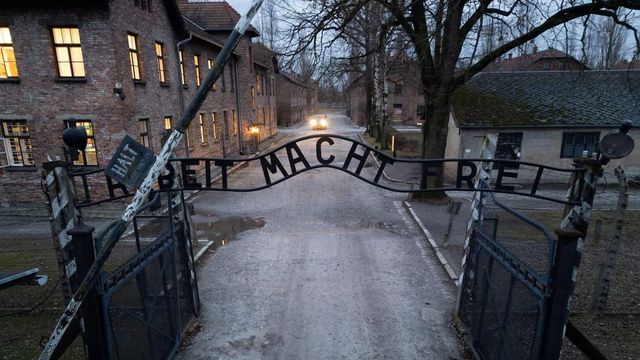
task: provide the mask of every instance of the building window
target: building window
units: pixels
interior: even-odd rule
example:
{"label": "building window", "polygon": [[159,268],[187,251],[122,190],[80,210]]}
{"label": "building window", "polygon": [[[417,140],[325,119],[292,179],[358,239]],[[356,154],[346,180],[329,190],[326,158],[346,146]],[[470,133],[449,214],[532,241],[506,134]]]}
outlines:
{"label": "building window", "polygon": [[74,161],[74,165],[85,166],[98,166],[96,145],[94,135],[94,131],[92,121],[88,120],[66,120],[65,123],[65,128],[74,127],[84,127],[86,131],[88,137],[87,142],[87,146],[84,151],[80,151],[78,160]]}
{"label": "building window", "polygon": [[232,115],[233,131],[233,135],[236,136],[238,135],[238,126],[236,110],[232,110]]}
{"label": "building window", "polygon": [[134,0],[134,5],[142,10],[143,10],[147,11],[151,13],[152,11],[152,0]]}
{"label": "building window", "polygon": [[138,126],[139,124],[139,129],[140,141],[144,146],[150,149],[151,148],[150,143],[149,136],[149,132],[148,127],[149,129],[148,119],[139,119]]}
{"label": "building window", "polygon": [[252,108],[256,109],[256,92],[254,87],[251,87],[250,92],[251,90],[251,100]]}
{"label": "building window", "polygon": [[201,113],[199,114],[199,118],[200,136],[201,144],[206,144],[207,142],[207,135],[205,123],[205,114]]}
{"label": "building window", "polygon": [[141,67],[139,55],[138,50],[138,35],[130,33],[128,33],[127,37],[128,41],[129,55],[132,79],[135,80],[141,80]]}
{"label": "building window", "polygon": [[583,151],[587,151],[589,155],[597,151],[600,136],[600,132],[564,132],[562,139],[561,158],[574,158],[582,156]]}
{"label": "building window", "polygon": [[200,66],[199,55],[195,54],[197,55],[194,55],[194,65],[195,73],[196,87],[199,87],[201,83],[201,75]]}
{"label": "building window", "polygon": [[234,68],[234,64],[232,63],[229,64],[230,80],[230,92],[234,93],[235,91],[235,77],[234,72],[235,74]]}
{"label": "building window", "polygon": [[418,118],[424,120],[425,118],[425,105],[417,105],[417,109],[416,114]]}
{"label": "building window", "polygon": [[228,124],[228,118],[227,111],[223,111],[223,123],[224,125],[225,139],[229,140],[230,136],[229,130],[230,128]]}
{"label": "building window", "polygon": [[57,27],[52,29],[55,50],[59,76],[65,78],[81,78],[85,76],[85,72],[78,27],[69,27],[59,28]]}
{"label": "building window", "polygon": [[165,116],[164,119],[164,129],[167,130],[171,130],[172,126],[172,117],[170,116]]}
{"label": "building window", "polygon": [[6,152],[7,164],[10,166],[33,166],[35,165],[29,131],[26,120],[8,120],[6,121],[2,121],[2,132],[4,147],[3,152]]}
{"label": "building window", "polygon": [[256,74],[256,94],[259,95],[261,94],[262,84],[262,78],[261,74]]}
{"label": "building window", "polygon": [[395,83],[394,92],[395,95],[402,95],[403,89],[403,84],[399,82],[397,83]]}
{"label": "building window", "polygon": [[164,47],[163,43],[157,42],[155,44],[156,60],[157,58],[158,79],[161,84],[167,83],[166,82],[166,71],[165,66]]}
{"label": "building window", "polygon": [[218,140],[217,125],[217,114],[216,112],[212,112],[211,114],[212,118],[212,130],[213,140],[216,141]]}
{"label": "building window", "polygon": [[8,27],[0,26],[0,79],[13,78],[17,78],[19,75],[16,62],[15,55],[12,43],[12,39]]}
{"label": "building window", "polygon": [[[212,59],[208,59],[207,62],[208,70],[210,71],[212,69],[213,65],[213,61]],[[217,89],[217,79],[211,86],[211,90],[214,91],[218,90]]]}
{"label": "building window", "polygon": [[187,86],[185,77],[185,73],[184,54],[184,50],[179,50],[179,58],[180,70],[181,84],[185,87]]}
{"label": "building window", "polygon": [[[512,133],[499,133],[497,141],[495,155],[495,159],[499,159],[516,160],[520,159],[522,142],[523,134],[522,132],[514,132]],[[493,169],[498,169],[498,163],[494,163]]]}
{"label": "building window", "polygon": [[188,125],[185,132],[186,144],[188,148],[192,148],[191,130],[191,127],[189,126]]}
{"label": "building window", "polygon": [[267,124],[266,111],[264,107],[262,109],[262,113],[263,125],[266,125]]}

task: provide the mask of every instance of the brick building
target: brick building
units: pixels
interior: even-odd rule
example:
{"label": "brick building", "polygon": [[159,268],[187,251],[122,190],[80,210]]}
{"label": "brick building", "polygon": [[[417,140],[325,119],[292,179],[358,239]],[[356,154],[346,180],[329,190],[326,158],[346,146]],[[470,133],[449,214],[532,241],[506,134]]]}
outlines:
{"label": "brick building", "polygon": [[[218,22],[207,22],[195,4],[172,0],[65,1],[52,6],[37,0],[26,0],[4,6],[0,13],[0,120],[2,127],[2,139],[0,145],[0,207],[20,206],[24,203],[43,203],[40,182],[41,164],[51,157],[66,158],[61,135],[65,128],[73,125],[86,127],[89,137],[88,146],[74,165],[99,168],[106,165],[126,133],[157,153],[161,147],[161,139],[167,128],[174,125],[196,90],[233,26],[240,16],[226,2],[208,3],[208,14]],[[257,36],[255,29],[249,29],[189,128],[188,143],[181,146],[180,155],[221,157],[235,154],[245,149],[250,124],[257,120],[249,89],[255,85],[254,65],[251,55],[251,38]]]}
{"label": "brick building", "polygon": [[305,120],[308,113],[307,102],[307,85],[298,79],[293,75],[283,72],[279,72],[276,76],[276,88],[278,89],[277,104],[277,124],[281,126],[288,126]]}

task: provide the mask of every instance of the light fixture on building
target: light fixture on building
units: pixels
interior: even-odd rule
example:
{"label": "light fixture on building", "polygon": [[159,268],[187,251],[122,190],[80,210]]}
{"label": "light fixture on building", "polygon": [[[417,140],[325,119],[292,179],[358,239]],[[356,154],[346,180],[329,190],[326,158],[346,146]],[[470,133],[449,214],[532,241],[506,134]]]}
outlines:
{"label": "light fixture on building", "polygon": [[113,90],[114,95],[118,96],[121,100],[124,100],[126,98],[126,94],[125,96],[124,91],[121,83],[115,83]]}

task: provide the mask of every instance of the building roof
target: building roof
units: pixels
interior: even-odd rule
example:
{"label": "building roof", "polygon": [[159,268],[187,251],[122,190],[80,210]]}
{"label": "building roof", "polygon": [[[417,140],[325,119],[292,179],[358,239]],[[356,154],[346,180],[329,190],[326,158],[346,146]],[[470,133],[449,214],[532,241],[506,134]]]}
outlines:
{"label": "building roof", "polygon": [[[566,53],[553,48],[541,51],[537,51],[531,54],[525,54],[517,57],[506,59],[498,59],[487,66],[483,71],[488,72],[497,72],[520,71],[530,70],[530,66],[539,61],[545,59],[565,59],[576,63],[580,63],[577,59]],[[584,69],[588,69],[583,63]]]}
{"label": "building roof", "polygon": [[298,79],[295,75],[280,71],[278,74],[288,81],[293,83],[296,85],[301,86],[306,88],[308,86],[307,85]]}
{"label": "building roof", "polygon": [[[222,50],[223,45],[218,42],[214,37],[205,31],[197,24],[187,17],[183,15],[184,24],[186,30],[194,36],[215,46]],[[232,54],[239,55],[236,49]]]}
{"label": "building roof", "polygon": [[267,69],[274,68],[274,71],[277,67],[277,61],[276,54],[270,49],[265,45],[261,43],[252,43],[253,51],[253,62]]}
{"label": "building roof", "polygon": [[[232,31],[241,16],[234,8],[225,1],[205,1],[191,2],[187,0],[177,0],[178,5],[182,14],[198,24],[207,32],[228,32]],[[257,29],[250,24],[245,33],[251,36],[259,36]]]}
{"label": "building roof", "polygon": [[640,125],[640,71],[589,71],[573,72],[559,71],[550,72],[481,73],[473,78],[453,95],[453,114],[458,127],[519,127],[534,126],[538,127],[559,126],[618,126],[626,119]]}

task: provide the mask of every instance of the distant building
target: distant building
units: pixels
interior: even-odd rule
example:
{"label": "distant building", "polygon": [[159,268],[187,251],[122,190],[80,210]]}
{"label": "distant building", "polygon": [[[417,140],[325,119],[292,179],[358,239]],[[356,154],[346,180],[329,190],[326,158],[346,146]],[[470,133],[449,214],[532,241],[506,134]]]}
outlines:
{"label": "distant building", "polygon": [[565,71],[590,70],[587,66],[568,54],[553,48],[541,51],[536,51],[531,54],[525,54],[514,58],[510,53],[507,59],[497,59],[486,67],[483,72],[503,72],[526,71]]}
{"label": "distant building", "polygon": [[281,126],[290,126],[299,122],[304,121],[308,113],[308,90],[307,85],[293,75],[281,71],[276,75],[277,101],[277,112],[278,116],[277,123]]}
{"label": "distant building", "polygon": [[[497,158],[510,158],[564,168],[571,168],[573,158],[581,156],[584,150],[590,154],[596,151],[600,139],[610,131],[616,131],[624,120],[631,120],[635,125],[640,124],[640,71],[600,71],[568,72],[551,72],[482,73],[474,77],[454,95],[449,125],[446,152],[446,158],[479,158],[482,139],[488,133],[498,134]],[[640,175],[640,152],[636,150],[626,158],[612,163],[622,163],[628,176]],[[557,172],[548,171],[543,179],[564,182],[568,179]],[[524,167],[518,171],[520,180],[532,180],[536,174],[525,174],[532,169]],[[454,180],[456,169],[447,166],[445,173],[450,181]],[[640,137],[637,131],[632,130],[630,134],[638,145]]]}
{"label": "distant building", "polygon": [[640,70],[640,60],[630,60],[632,61],[627,60],[623,60],[619,62],[614,66],[615,71],[616,70]]}

